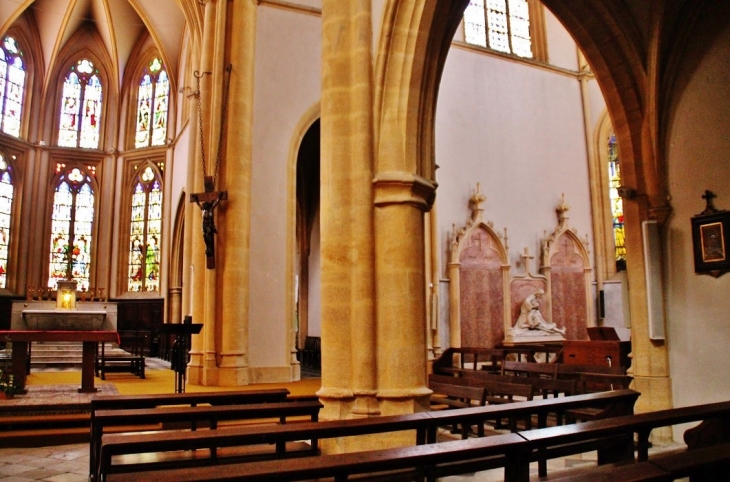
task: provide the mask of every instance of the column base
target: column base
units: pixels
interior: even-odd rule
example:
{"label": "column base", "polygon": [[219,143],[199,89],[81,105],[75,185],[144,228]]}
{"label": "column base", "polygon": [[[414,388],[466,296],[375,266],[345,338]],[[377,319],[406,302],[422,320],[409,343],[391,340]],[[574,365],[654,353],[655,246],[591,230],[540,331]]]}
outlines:
{"label": "column base", "polygon": [[[632,388],[642,394],[636,402],[635,409],[635,413],[642,413],[672,408],[673,404],[672,402],[671,379],[668,377],[648,377],[633,375],[634,379],[632,383]],[[674,441],[673,432],[671,427],[662,427],[652,431],[650,440],[655,443],[660,444],[666,444]]]}

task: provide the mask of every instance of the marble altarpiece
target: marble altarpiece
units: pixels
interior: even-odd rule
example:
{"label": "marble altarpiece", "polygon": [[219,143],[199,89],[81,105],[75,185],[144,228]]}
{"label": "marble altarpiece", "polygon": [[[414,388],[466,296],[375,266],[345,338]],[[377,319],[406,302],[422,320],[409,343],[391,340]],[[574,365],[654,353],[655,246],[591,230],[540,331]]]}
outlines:
{"label": "marble altarpiece", "polygon": [[[493,223],[484,221],[482,204],[487,200],[477,184],[476,192],[470,199],[471,217],[463,228],[453,228],[448,264],[450,284],[449,326],[451,346],[488,347],[506,344],[559,342],[563,340],[581,340],[587,338],[586,327],[595,325],[591,292],[591,270],[587,241],[579,238],[574,228],[568,226],[566,213],[569,209],[564,199],[556,209],[558,224],[553,233],[543,235],[539,257],[539,274],[532,273],[531,264],[535,258],[526,247],[521,257],[524,272],[511,277],[506,230],[502,233],[494,230]],[[521,315],[530,302],[538,312],[534,316],[541,321],[539,329],[515,329]]]}

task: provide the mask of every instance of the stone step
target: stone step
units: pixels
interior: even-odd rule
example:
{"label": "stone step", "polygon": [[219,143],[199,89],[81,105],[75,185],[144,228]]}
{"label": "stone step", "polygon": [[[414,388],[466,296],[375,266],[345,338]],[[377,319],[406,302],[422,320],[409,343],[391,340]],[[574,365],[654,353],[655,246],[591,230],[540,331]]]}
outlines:
{"label": "stone step", "polygon": [[[82,361],[83,346],[81,342],[33,342],[31,349],[31,368],[60,368],[81,367]],[[124,350],[114,347],[110,344],[106,344],[106,354],[125,353]],[[8,358],[10,357],[10,349],[6,350]],[[0,350],[0,358],[4,354]]]}

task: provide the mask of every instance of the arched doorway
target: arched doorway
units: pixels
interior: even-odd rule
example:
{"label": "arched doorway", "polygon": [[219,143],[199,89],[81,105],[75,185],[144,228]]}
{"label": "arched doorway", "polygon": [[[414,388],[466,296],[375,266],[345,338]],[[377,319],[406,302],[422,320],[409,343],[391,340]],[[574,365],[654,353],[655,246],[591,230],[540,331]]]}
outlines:
{"label": "arched doorway", "polygon": [[[320,122],[318,118],[307,130],[302,139],[298,149],[296,167],[296,242],[297,250],[296,263],[297,291],[296,295],[297,303],[296,311],[297,321],[297,349],[301,353],[304,348],[308,337],[318,338],[321,334],[320,259],[319,213],[320,185]],[[311,374],[312,370],[320,368],[308,358],[301,358],[303,375]]]}

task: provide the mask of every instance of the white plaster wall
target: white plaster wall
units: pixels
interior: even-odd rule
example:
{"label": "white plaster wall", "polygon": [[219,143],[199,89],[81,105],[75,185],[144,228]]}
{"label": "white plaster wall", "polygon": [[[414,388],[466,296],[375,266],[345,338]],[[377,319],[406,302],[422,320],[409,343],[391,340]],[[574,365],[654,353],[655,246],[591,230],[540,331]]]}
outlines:
{"label": "white plaster wall", "polygon": [[730,358],[726,355],[730,338],[730,273],[718,279],[705,275],[695,275],[690,218],[704,210],[705,203],[701,196],[706,188],[716,193],[715,207],[730,210],[730,163],[727,156],[730,151],[730,125],[727,114],[730,109],[730,71],[727,61],[730,57],[730,28],[726,27],[709,52],[692,74],[684,91],[677,93],[678,99],[671,115],[667,149],[668,179],[674,212],[665,230],[665,274],[667,327],[674,406],[682,406],[730,399]]}
{"label": "white plaster wall", "polygon": [[251,225],[251,252],[249,332],[249,362],[251,367],[271,367],[288,365],[288,345],[287,328],[291,322],[286,313],[286,302],[294,293],[286,293],[287,229],[295,228],[287,226],[288,178],[289,148],[297,124],[302,116],[320,98],[321,46],[321,19],[315,16],[262,5],[258,10],[256,49],[253,143]]}
{"label": "white plaster wall", "polygon": [[308,289],[308,336],[312,336],[317,337],[321,336],[321,248],[320,225],[320,213],[318,209],[313,222],[310,244],[310,251],[308,267],[308,274],[309,278]]}
{"label": "white plaster wall", "polygon": [[[557,225],[555,209],[560,203],[562,192],[571,208],[569,225],[576,227],[581,238],[588,234],[592,246],[591,217],[588,169],[579,82],[575,78],[453,47],[448,56],[439,94],[436,124],[436,162],[440,167],[437,172],[437,205],[443,270],[447,264],[446,254],[452,223],[459,228],[469,219],[468,201],[479,181],[486,198],[484,218],[493,221],[496,230],[508,229],[510,259],[514,269],[520,261],[520,255],[526,246],[536,256],[545,231],[551,234]],[[537,272],[537,256],[531,268],[533,273]],[[524,272],[521,267],[511,274]]]}
{"label": "white plaster wall", "polygon": [[575,71],[578,69],[578,55],[577,47],[572,38],[562,25],[557,19],[548,9],[543,7],[545,14],[545,24],[548,52],[548,63],[556,66]]}

